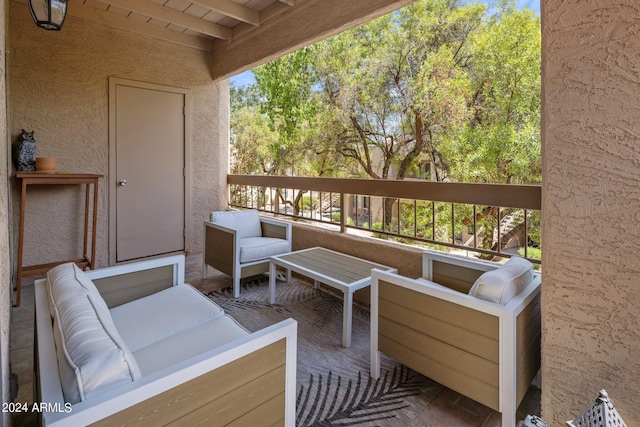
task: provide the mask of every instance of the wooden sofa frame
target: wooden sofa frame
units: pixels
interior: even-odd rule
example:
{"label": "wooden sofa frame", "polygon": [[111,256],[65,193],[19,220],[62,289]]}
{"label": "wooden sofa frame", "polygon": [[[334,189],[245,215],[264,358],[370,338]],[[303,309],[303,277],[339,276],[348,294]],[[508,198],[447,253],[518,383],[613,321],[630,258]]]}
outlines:
{"label": "wooden sofa frame", "polygon": [[[186,425],[264,425],[295,426],[296,353],[297,349],[296,333],[297,325],[293,319],[288,319],[128,384],[107,391],[96,398],[86,400],[73,405],[65,404],[59,374],[45,279],[40,279],[35,283],[36,319],[35,337],[36,349],[35,373],[37,401],[45,403],[52,411],[41,413],[41,424],[46,426],[127,425],[163,425],[176,422]],[[184,281],[184,255],[128,264],[87,272],[110,307],[130,301],[168,287],[182,285]]]}
{"label": "wooden sofa frame", "polygon": [[484,272],[497,268],[498,264],[429,251],[423,254],[423,278],[443,286],[435,286],[424,280],[410,278],[377,270],[373,270],[371,290],[371,377],[380,378],[381,352],[445,386],[502,413],[502,426],[515,426],[516,410],[540,368],[540,295],[541,277],[537,272],[527,287],[504,306],[467,295],[474,281]]}
{"label": "wooden sofa frame", "polygon": [[[234,297],[239,297],[240,289],[240,279],[266,273],[269,269],[269,258],[244,263],[240,263],[240,247],[238,243],[238,236],[236,230],[206,220],[204,224],[205,248],[203,260],[203,278],[207,278],[209,265],[227,275],[233,278]],[[283,239],[289,241],[289,252],[291,251],[292,233],[292,226],[288,222],[262,217],[260,217],[262,236]],[[287,270],[287,282],[292,278]]]}

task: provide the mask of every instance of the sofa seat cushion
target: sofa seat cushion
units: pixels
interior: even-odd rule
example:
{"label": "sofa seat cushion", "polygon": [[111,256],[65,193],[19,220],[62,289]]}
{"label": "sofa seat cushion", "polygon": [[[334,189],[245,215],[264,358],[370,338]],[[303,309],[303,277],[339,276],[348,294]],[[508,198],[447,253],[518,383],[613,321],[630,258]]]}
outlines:
{"label": "sofa seat cushion", "polygon": [[248,238],[243,238],[239,240],[240,252],[239,258],[241,263],[245,263],[259,260],[266,259],[272,256],[290,252],[290,246],[288,241],[284,239],[263,237],[250,237]]}
{"label": "sofa seat cushion", "polygon": [[226,314],[209,320],[202,324],[182,331],[167,337],[133,353],[137,361],[143,376],[149,375],[183,361],[248,335],[248,331]]}
{"label": "sofa seat cushion", "polygon": [[258,237],[262,236],[261,225],[259,215],[257,210],[244,210],[242,211],[227,211],[213,212],[211,215],[211,221],[222,226],[237,230],[237,234],[238,238],[254,237]]}
{"label": "sofa seat cushion", "polygon": [[484,300],[504,305],[520,293],[533,278],[533,265],[525,259],[520,257],[511,257],[508,262],[496,269],[483,273],[475,282],[468,294]]}
{"label": "sofa seat cushion", "polygon": [[54,325],[54,337],[61,380],[65,401],[72,404],[89,399],[114,387],[130,383],[141,376],[136,360],[126,346],[114,324],[106,305],[88,277],[71,262],[54,267],[47,275],[47,281],[50,308],[53,313]]}
{"label": "sofa seat cushion", "polygon": [[211,319],[223,315],[223,310],[209,299],[187,284],[172,287],[150,295],[113,308],[110,310],[113,321],[126,345],[133,353],[167,337],[202,324]]}

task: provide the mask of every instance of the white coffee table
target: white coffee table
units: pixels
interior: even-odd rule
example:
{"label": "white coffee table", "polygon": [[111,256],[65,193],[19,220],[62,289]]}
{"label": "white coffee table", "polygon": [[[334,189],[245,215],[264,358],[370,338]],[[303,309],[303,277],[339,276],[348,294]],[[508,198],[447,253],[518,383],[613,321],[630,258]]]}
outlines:
{"label": "white coffee table", "polygon": [[320,247],[315,247],[271,257],[269,273],[270,303],[275,305],[276,269],[279,266],[313,279],[317,288],[320,282],[342,291],[344,295],[343,320],[343,336],[342,343],[344,347],[349,347],[351,343],[352,317],[353,292],[371,285],[371,270],[375,268],[391,272],[397,272],[397,269],[358,258]]}

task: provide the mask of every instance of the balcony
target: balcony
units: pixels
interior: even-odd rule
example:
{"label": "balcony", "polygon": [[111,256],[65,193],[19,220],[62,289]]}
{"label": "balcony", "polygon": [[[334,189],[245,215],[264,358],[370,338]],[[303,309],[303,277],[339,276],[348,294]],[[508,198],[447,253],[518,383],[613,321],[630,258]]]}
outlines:
{"label": "balcony", "polygon": [[[229,206],[237,208],[257,208],[265,214],[288,217],[294,221],[294,249],[312,246],[323,246],[398,267],[401,273],[415,276],[420,267],[421,246],[427,245],[489,257],[512,256],[518,249],[504,240],[529,242],[531,234],[538,234],[539,221],[532,220],[540,215],[540,187],[516,186],[449,184],[412,181],[402,182],[384,182],[364,180],[241,176],[228,176]],[[411,415],[412,424],[486,426],[500,425],[500,414],[430,380],[419,392],[420,409]],[[18,373],[19,393],[16,402],[31,402],[33,398],[33,280],[25,280],[23,305],[13,309],[12,337],[12,356],[13,370]],[[208,279],[201,279],[202,255],[193,255],[187,258],[186,280],[206,295],[231,287],[231,278],[211,270]],[[518,411],[518,418],[540,413],[540,389],[532,385]],[[361,312],[368,311],[368,290],[364,289],[355,296]],[[28,415],[15,415],[14,425],[32,425],[34,414]],[[258,278],[244,282],[250,291],[267,285]],[[295,285],[311,288],[311,281],[294,275]],[[526,245],[520,245],[523,254],[536,263],[541,262],[529,253]],[[329,347],[323,357],[331,358],[333,353],[342,349]],[[366,336],[368,332],[366,319],[360,332]],[[489,233],[487,224],[496,226]],[[495,215],[487,222],[488,212]]]}

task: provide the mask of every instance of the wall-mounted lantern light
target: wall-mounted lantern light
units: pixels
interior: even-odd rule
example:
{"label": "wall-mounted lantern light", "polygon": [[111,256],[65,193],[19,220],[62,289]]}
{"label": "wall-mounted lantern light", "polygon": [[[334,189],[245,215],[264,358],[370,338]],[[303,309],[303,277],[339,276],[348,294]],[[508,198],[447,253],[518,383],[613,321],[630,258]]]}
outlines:
{"label": "wall-mounted lantern light", "polygon": [[29,0],[29,5],[32,16],[35,22],[38,26],[48,30],[60,30],[64,22],[67,9],[67,0]]}

